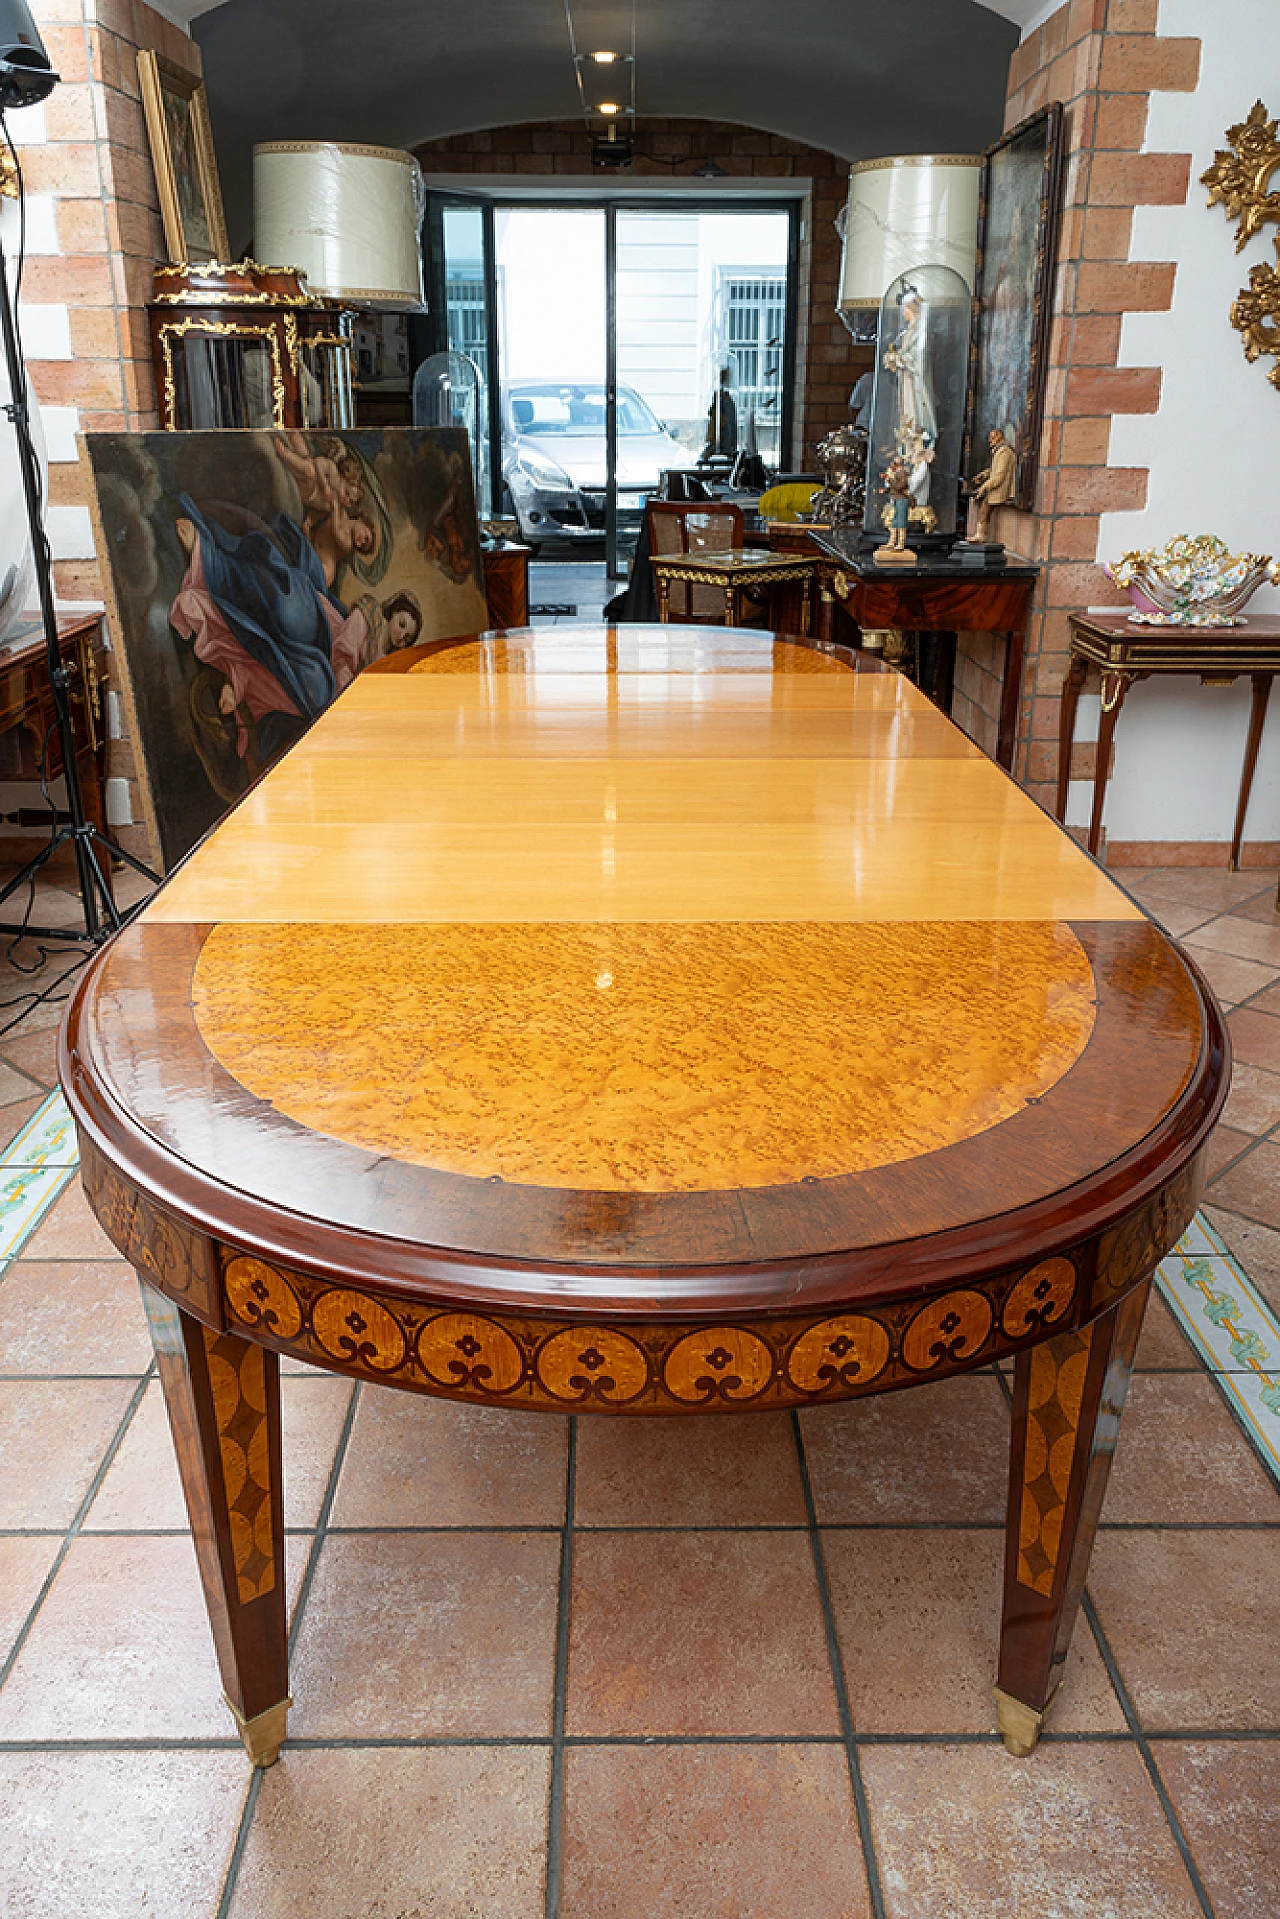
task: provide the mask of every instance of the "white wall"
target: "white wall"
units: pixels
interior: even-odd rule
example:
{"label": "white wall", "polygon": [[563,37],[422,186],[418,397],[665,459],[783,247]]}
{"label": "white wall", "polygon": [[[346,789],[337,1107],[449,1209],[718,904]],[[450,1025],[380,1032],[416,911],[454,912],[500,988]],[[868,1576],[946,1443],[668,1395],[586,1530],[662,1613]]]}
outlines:
{"label": "white wall", "polygon": [[[1272,115],[1280,111],[1280,0],[1160,0],[1159,33],[1202,37],[1202,68],[1198,92],[1152,95],[1146,150],[1193,153],[1187,206],[1139,208],[1135,212],[1131,258],[1177,262],[1172,310],[1124,316],[1121,363],[1164,368],[1161,407],[1155,416],[1117,416],[1111,430],[1110,465],[1150,469],[1146,509],[1103,516],[1098,558],[1109,560],[1134,547],[1160,546],[1175,533],[1215,532],[1234,549],[1280,554],[1280,393],[1268,383],[1269,359],[1248,365],[1227,313],[1255,261],[1275,261],[1273,224],[1237,255],[1234,228],[1219,205],[1209,210],[1199,177],[1225,142],[1225,128],[1242,121],[1260,90]],[[1249,707],[1247,680],[1228,688],[1202,688],[1196,679],[1141,683],[1130,692],[1117,729],[1116,770],[1108,793],[1106,826],[1112,840],[1224,841],[1230,839]],[[1245,839],[1280,840],[1280,695],[1277,691],[1270,710]],[[1280,615],[1280,590],[1263,587],[1247,610]],[[1097,697],[1082,702],[1078,738],[1096,734]],[[1075,782],[1068,818],[1077,824],[1086,818],[1087,788]]]}

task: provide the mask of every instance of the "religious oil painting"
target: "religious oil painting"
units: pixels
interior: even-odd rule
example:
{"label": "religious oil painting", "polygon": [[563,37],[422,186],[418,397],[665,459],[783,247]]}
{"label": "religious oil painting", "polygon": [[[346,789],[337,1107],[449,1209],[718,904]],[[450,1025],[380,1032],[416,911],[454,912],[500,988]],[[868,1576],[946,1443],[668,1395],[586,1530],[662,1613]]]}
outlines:
{"label": "religious oil painting", "polygon": [[982,171],[964,471],[985,466],[989,434],[998,428],[1016,452],[1018,464],[1017,506],[1030,510],[1033,504],[1042,417],[1062,163],[1062,106],[1056,102],[1025,121],[986,153]]}
{"label": "religious oil painting", "polygon": [[196,76],[148,49],[138,54],[139,81],[168,254],[173,262],[202,262],[227,259],[228,245],[222,199],[204,84]]}
{"label": "religious oil painting", "polygon": [[91,472],[96,537],[106,583],[111,634],[156,857],[168,871],[369,663],[407,645],[479,632],[488,624],[466,431],[444,428],[343,432],[255,431],[86,435],[80,445]]}

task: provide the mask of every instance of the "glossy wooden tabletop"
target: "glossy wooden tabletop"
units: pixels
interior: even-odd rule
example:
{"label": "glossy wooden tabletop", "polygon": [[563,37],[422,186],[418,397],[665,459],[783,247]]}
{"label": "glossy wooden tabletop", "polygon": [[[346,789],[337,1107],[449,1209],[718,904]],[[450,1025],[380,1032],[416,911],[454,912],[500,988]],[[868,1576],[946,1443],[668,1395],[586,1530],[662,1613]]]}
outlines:
{"label": "glossy wooden tabletop", "polygon": [[1202,993],[1175,950],[1097,865],[904,679],[873,660],[719,627],[534,629],[410,652],[365,673],[189,859],[95,968],[68,1033],[69,1053],[135,1143],[139,1167],[196,1219],[223,1226],[229,1202],[252,1243],[282,1244],[281,1211],[324,1257],[482,1296],[702,1311],[733,1267],[740,1301],[759,1309],[926,1284],[933,1259],[998,1258],[1001,1245],[1105,1218],[1112,1168],[1140,1184],[1143,1146],[1168,1130],[1204,1128],[1209,1092],[1189,1111],[1210,1039]]}

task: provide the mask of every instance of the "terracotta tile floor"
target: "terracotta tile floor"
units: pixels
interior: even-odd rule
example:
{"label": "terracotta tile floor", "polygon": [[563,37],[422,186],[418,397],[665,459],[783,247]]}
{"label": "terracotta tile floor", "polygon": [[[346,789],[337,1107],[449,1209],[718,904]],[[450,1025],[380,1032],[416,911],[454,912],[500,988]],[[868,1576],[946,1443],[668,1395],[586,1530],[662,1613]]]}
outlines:
{"label": "terracotta tile floor", "polygon": [[[1153,1300],[1067,1683],[1035,1758],[1014,1762],[995,1739],[993,1701],[1007,1425],[1007,1390],[996,1373],[792,1418],[632,1424],[493,1415],[382,1392],[289,1366],[284,1391],[296,1734],[274,1770],[254,1776],[229,1732],[136,1286],[71,1187],[0,1282],[0,1911],[33,1919],[419,1919],[788,1919],[1063,1919],[1269,1916],[1280,1902],[1280,1499],[1163,1305]],[[1119,876],[1187,944],[1229,1006],[1239,1062],[1209,1214],[1246,1268],[1280,1308],[1280,930],[1273,874],[1157,871]],[[0,1044],[0,1138],[8,1137],[52,1083],[56,1008],[45,1006]]]}

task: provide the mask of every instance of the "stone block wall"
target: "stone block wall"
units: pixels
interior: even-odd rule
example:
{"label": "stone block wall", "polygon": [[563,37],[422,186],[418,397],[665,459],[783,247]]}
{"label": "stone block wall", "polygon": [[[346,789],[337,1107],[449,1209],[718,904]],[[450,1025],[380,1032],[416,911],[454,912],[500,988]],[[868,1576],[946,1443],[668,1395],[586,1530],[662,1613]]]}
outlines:
{"label": "stone block wall", "polygon": [[[1069,612],[1124,601],[1098,565],[1100,516],[1142,506],[1147,498],[1148,469],[1110,465],[1111,424],[1116,415],[1154,413],[1160,406],[1162,369],[1119,364],[1124,313],[1168,309],[1172,301],[1177,263],[1129,259],[1134,207],[1184,205],[1190,183],[1190,153],[1143,151],[1151,92],[1196,90],[1200,64],[1200,40],[1157,33],[1158,0],[1070,0],[1018,46],[1010,61],[1006,130],[1052,100],[1064,102],[1067,161],[1055,279],[1041,456],[1034,510],[997,509],[992,532],[1012,549],[1039,560],[1043,568],[1030,619],[1015,763],[1016,774],[1039,801],[1051,805],[1056,781],[1059,693],[1067,662]],[[975,636],[962,636],[956,677],[965,705],[956,712],[979,744],[991,745],[998,712],[998,674],[992,674],[988,647]],[[1072,777],[1092,777],[1095,747],[1083,743],[1073,753]]]}
{"label": "stone block wall", "polygon": [[[200,72],[200,52],[184,32],[142,0],[36,0],[33,13],[61,82],[44,103],[10,116],[27,192],[27,253],[20,304],[23,341],[50,453],[48,526],[59,604],[71,606],[101,603],[102,589],[93,543],[86,484],[74,438],[82,430],[143,430],[157,425],[145,309],[155,263],[165,257],[155,183],[140,101],[136,53],[151,48],[192,72]],[[130,824],[141,817],[131,747],[119,734],[117,702],[112,701],[108,801],[113,823],[133,850],[144,851],[141,832]],[[12,255],[18,232],[7,205],[3,238]]]}
{"label": "stone block wall", "polygon": [[[834,224],[847,197],[848,161],[782,137],[729,124],[699,120],[639,118],[632,127],[636,161],[626,177],[682,177],[697,185],[695,170],[710,157],[732,177],[805,180],[798,276],[793,457],[797,470],[814,471],[816,445],[833,426],[849,423],[848,398],[857,375],[872,363],[871,349],[855,347],[836,312],[842,246]],[[587,176],[608,187],[614,177],[591,167],[592,136],[576,122],[533,124],[489,130],[426,143],[414,149],[426,174],[517,175],[526,186],[530,177],[548,176],[548,182]]]}

